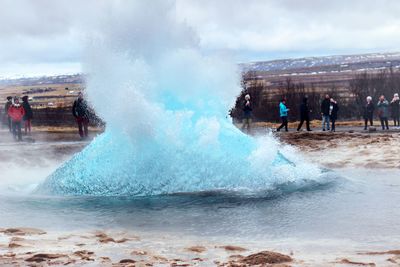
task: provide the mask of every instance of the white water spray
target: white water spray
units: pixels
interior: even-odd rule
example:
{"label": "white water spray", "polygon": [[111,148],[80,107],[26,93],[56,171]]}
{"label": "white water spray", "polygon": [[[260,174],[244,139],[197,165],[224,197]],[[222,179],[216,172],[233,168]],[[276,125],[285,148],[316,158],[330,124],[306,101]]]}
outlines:
{"label": "white water spray", "polygon": [[247,192],[271,190],[286,183],[300,187],[319,180],[322,174],[320,169],[295,158],[291,152],[284,156],[278,150],[280,145],[271,135],[258,140],[243,134],[227,119],[227,113],[240,91],[238,70],[230,59],[219,55],[205,55],[198,46],[194,31],[176,19],[173,1],[129,1],[121,8],[121,1],[107,4],[108,15],[103,17],[100,27],[93,31],[92,41],[87,50],[86,69],[89,74],[87,85],[87,96],[97,113],[107,122],[107,131],[58,169],[38,188],[39,192],[56,194],[89,195],[148,195],[217,190],[243,190]]}

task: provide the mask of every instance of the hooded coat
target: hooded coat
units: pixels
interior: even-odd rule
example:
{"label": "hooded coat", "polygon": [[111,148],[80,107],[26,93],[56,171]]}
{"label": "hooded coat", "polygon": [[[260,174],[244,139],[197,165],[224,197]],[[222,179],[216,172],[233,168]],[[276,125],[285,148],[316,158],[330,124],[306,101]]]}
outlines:
{"label": "hooded coat", "polygon": [[363,108],[363,113],[364,119],[374,118],[373,117],[375,107],[373,103],[372,104],[372,100],[371,102],[365,104]]}
{"label": "hooded coat", "polygon": [[330,112],[330,106],[331,104],[330,99],[325,98],[322,102],[321,105],[321,112],[324,116],[328,116]]}
{"label": "hooded coat", "polygon": [[279,106],[280,116],[281,117],[287,117],[288,115],[288,110],[286,106],[283,102],[280,102]]}
{"label": "hooded coat", "polygon": [[8,111],[10,107],[12,104],[11,100],[8,100],[5,104],[4,108],[5,114],[8,114]]}
{"label": "hooded coat", "polygon": [[333,102],[331,102],[330,107],[330,116],[331,120],[337,120],[338,115],[337,117],[337,115],[339,110],[339,107],[337,103]]}
{"label": "hooded coat", "polygon": [[252,110],[251,101],[249,100],[245,100],[243,103],[243,108],[242,108],[244,113],[244,117],[247,118],[251,118]]}
{"label": "hooded coat", "polygon": [[79,118],[78,117],[87,119],[89,118],[89,114],[86,101],[82,99],[78,99],[74,101],[74,102],[72,110],[72,113],[75,118]]}
{"label": "hooded coat", "polygon": [[8,112],[9,117],[15,122],[21,122],[23,118],[24,114],[25,116],[25,111],[22,105],[16,105],[14,104],[9,107]]}
{"label": "hooded coat", "polygon": [[395,118],[399,117],[400,113],[399,115],[400,107],[400,100],[398,99],[390,103],[391,109],[392,117]]}
{"label": "hooded coat", "polygon": [[308,98],[305,97],[304,99],[303,97],[303,101],[301,105],[300,106],[300,114],[301,120],[309,120],[310,109],[308,105]]}
{"label": "hooded coat", "polygon": [[24,117],[22,118],[25,120],[29,120],[33,119],[33,112],[29,103],[28,100],[23,98],[23,102],[22,105],[24,109],[25,113]]}
{"label": "hooded coat", "polygon": [[383,100],[385,101],[379,101],[377,105],[378,115],[381,118],[388,118],[389,116],[389,104],[387,100]]}

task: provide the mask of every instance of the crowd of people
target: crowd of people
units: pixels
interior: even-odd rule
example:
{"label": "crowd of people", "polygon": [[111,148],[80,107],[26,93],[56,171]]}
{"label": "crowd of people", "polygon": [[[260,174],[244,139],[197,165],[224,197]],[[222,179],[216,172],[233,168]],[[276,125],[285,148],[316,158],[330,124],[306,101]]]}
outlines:
{"label": "crowd of people", "polygon": [[[385,96],[381,95],[375,107],[371,96],[368,96],[363,107],[364,130],[368,130],[368,124],[373,127],[373,121],[374,115],[376,112],[381,124],[382,130],[389,130],[389,121],[390,113],[394,123],[394,127],[400,127],[400,99],[398,94],[396,93],[390,103],[386,100]],[[322,122],[321,127],[322,131],[327,131],[336,132],[336,122],[338,118],[339,106],[337,101],[328,94],[326,94],[324,99],[321,101],[320,112],[321,110],[320,118]],[[302,101],[299,108],[300,118],[300,123],[298,124],[297,131],[300,131],[305,121],[307,131],[312,131],[310,125],[310,121],[312,110],[309,105],[307,95]],[[243,106],[243,124],[242,129],[249,131],[251,126],[252,118],[252,106],[250,94],[246,94]],[[275,130],[279,132],[284,128],[286,132],[289,131],[288,126],[288,115],[290,110],[287,106],[285,97],[279,102],[279,114],[282,124]]]}
{"label": "crowd of people", "polygon": [[[33,111],[29,102],[28,96],[22,96],[22,103],[20,103],[20,98],[17,96],[13,97],[8,95],[4,108],[5,119],[8,126],[9,131],[13,136],[16,141],[22,141],[22,126],[24,126],[24,131],[25,135],[31,135],[31,128],[33,116]],[[90,113],[86,102],[83,97],[83,93],[79,93],[78,98],[74,101],[72,109],[72,114],[77,122],[79,135],[80,135],[81,139],[86,139],[88,136],[88,129]]]}
{"label": "crowd of people", "polygon": [[22,97],[22,104],[20,103],[20,99],[16,95],[15,97],[8,96],[7,101],[4,108],[4,114],[5,112],[9,131],[13,134],[15,140],[22,141],[22,123],[24,123],[25,135],[29,135],[31,132],[31,122],[33,118],[33,113],[29,101],[28,96]]}

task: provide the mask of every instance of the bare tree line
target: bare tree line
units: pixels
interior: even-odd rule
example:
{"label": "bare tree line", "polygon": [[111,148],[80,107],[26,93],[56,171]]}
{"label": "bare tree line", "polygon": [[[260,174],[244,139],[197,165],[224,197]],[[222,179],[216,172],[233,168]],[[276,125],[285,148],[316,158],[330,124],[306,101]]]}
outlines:
{"label": "bare tree line", "polygon": [[242,116],[242,108],[245,94],[251,94],[254,121],[262,121],[275,122],[279,121],[279,113],[278,108],[279,102],[282,98],[286,99],[287,106],[291,109],[289,115],[289,120],[294,121],[298,120],[300,116],[300,112],[299,107],[304,97],[307,96],[309,105],[312,110],[311,119],[320,119],[320,105],[326,93],[337,100],[340,106],[339,120],[344,119],[349,120],[362,118],[363,112],[363,106],[367,96],[372,96],[374,103],[377,102],[380,95],[384,95],[389,102],[392,98],[394,93],[400,93],[400,72],[391,68],[374,73],[365,72],[360,74],[356,74],[353,78],[349,80],[346,86],[348,97],[340,97],[338,90],[339,84],[332,83],[324,87],[317,87],[313,83],[306,85],[303,83],[295,83],[289,78],[277,85],[268,85],[262,79],[258,78],[256,72],[248,72],[242,75],[242,90],[236,101],[234,108],[231,109],[230,114],[235,120],[240,120]]}
{"label": "bare tree line", "polygon": [[375,105],[378,101],[379,96],[384,95],[389,102],[390,102],[394,94],[395,93],[399,93],[400,89],[400,71],[394,71],[392,67],[391,69],[381,71],[377,73],[369,73],[365,72],[361,74],[356,75],[354,79],[349,82],[349,86],[350,90],[354,97],[354,101],[357,107],[360,107],[355,110],[357,118],[362,116],[362,110],[361,108],[367,96],[371,96]]}

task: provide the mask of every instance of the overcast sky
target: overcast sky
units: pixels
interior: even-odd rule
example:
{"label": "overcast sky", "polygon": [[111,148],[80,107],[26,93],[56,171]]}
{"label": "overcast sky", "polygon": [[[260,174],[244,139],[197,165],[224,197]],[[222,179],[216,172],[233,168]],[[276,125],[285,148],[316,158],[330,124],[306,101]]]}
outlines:
{"label": "overcast sky", "polygon": [[[169,5],[175,10],[177,19],[190,26],[197,35],[199,45],[206,53],[227,52],[234,56],[237,62],[257,61],[281,58],[325,55],[396,51],[400,51],[400,1],[394,0],[254,0],[177,0]],[[82,59],[88,39],[98,21],[111,13],[117,17],[119,12],[128,13],[137,6],[129,4],[129,0],[0,0],[0,78],[18,75],[46,75],[80,72]],[[157,1],[140,0],[151,4],[146,4],[147,9],[157,8]],[[157,15],[153,19],[157,23]]]}

